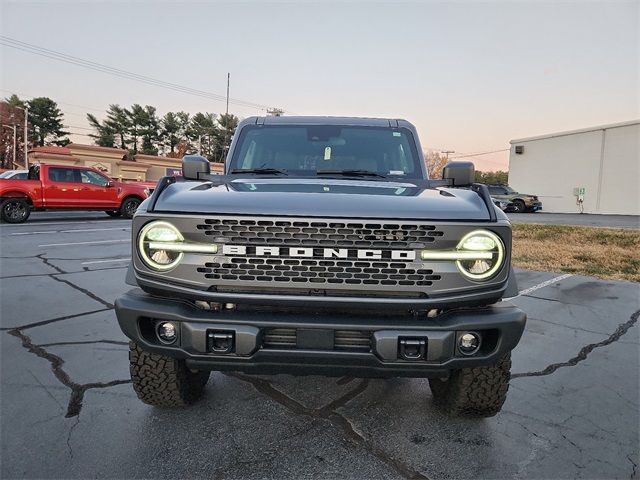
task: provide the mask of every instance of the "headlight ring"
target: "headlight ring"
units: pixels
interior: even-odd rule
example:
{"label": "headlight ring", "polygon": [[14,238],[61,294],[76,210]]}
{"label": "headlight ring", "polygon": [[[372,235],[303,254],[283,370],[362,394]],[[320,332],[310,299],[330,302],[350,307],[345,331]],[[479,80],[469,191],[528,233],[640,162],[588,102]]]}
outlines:
{"label": "headlight ring", "polygon": [[505,249],[504,244],[498,235],[488,230],[475,230],[464,235],[454,250],[422,250],[421,255],[422,260],[429,261],[453,261],[462,275],[470,280],[483,281],[493,277],[501,268],[505,259]]}
{"label": "headlight ring", "polygon": [[214,244],[198,243],[191,243],[185,242],[182,234],[175,226],[166,221],[156,220],[145,225],[141,230],[138,236],[137,246],[139,255],[147,267],[157,271],[167,271],[178,265],[183,258],[185,253],[191,253],[209,255],[217,253],[218,246]]}
{"label": "headlight ring", "polygon": [[456,248],[460,252],[468,252],[472,254],[477,253],[477,258],[461,259],[456,260],[456,265],[461,273],[466,277],[472,280],[486,280],[494,276],[501,268],[503,264],[505,256],[505,250],[504,245],[499,236],[492,232],[487,230],[476,230],[465,235],[461,240]]}
{"label": "headlight ring", "polygon": [[161,271],[166,271],[175,267],[182,259],[184,255],[183,251],[176,249],[175,245],[182,243],[184,239],[178,229],[170,223],[163,221],[153,221],[144,226],[141,230],[138,236],[138,252],[145,265],[154,270]]}

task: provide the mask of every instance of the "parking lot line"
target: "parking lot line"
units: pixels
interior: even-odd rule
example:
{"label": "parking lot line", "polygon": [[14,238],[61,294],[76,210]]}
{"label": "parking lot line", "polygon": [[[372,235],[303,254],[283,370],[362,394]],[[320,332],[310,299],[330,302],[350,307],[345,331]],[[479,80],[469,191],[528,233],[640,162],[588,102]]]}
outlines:
{"label": "parking lot line", "polygon": [[540,283],[529,288],[523,290],[519,292],[516,296],[511,298],[516,298],[523,295],[526,295],[540,289],[573,276],[572,274],[564,274],[559,276],[558,276],[546,281]]}
{"label": "parking lot line", "polygon": [[26,232],[21,232],[13,233],[9,234],[9,236],[13,236],[30,235],[42,234],[53,233],[57,233],[57,232],[53,230],[51,231],[46,231]]}
{"label": "parking lot line", "polygon": [[108,240],[98,241],[78,242],[62,243],[48,244],[38,245],[38,247],[43,247],[66,246],[82,245],[91,244],[100,244],[121,243],[130,242],[130,239],[124,239],[120,240]]}
{"label": "parking lot line", "polygon": [[114,230],[130,230],[130,228],[122,227],[114,227],[110,228],[106,228],[86,229],[78,229],[62,230],[58,232],[60,233],[66,233],[87,232],[109,231]]}
{"label": "parking lot line", "polygon": [[80,264],[83,265],[97,264],[106,263],[112,263],[126,261],[128,261],[132,258],[128,257],[123,257],[125,258],[106,259],[93,261],[83,262]]}
{"label": "parking lot line", "polygon": [[118,222],[119,223],[131,223],[131,221],[124,219],[120,220],[107,219],[103,220],[90,220],[82,222],[80,221],[53,222],[29,222],[18,224],[6,224],[1,226],[0,228],[21,227],[29,227],[45,225],[75,225],[82,224],[103,223],[107,222],[112,223]]}
{"label": "parking lot line", "polygon": [[58,230],[43,231],[27,232],[18,232],[10,233],[9,236],[23,236],[43,234],[62,233],[84,233],[88,232],[111,231],[115,230],[120,231],[129,231],[131,228],[121,227],[113,227],[109,228],[89,229],[80,229]]}

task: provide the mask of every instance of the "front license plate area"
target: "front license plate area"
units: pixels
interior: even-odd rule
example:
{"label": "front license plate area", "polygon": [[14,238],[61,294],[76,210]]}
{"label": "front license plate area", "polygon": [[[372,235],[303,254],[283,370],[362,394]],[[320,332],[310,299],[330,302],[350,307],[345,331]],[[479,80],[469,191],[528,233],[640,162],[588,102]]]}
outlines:
{"label": "front license plate area", "polygon": [[327,350],[332,350],[334,347],[334,331],[327,329],[297,329],[297,336],[296,345],[298,349]]}

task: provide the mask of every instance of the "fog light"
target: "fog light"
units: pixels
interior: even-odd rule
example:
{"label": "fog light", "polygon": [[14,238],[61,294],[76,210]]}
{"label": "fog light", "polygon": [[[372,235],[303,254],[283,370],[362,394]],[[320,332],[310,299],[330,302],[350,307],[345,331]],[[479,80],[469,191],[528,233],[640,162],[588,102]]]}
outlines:
{"label": "fog light", "polygon": [[176,327],[173,323],[169,322],[160,322],[157,327],[157,334],[160,341],[164,343],[169,344],[173,343],[177,338],[177,331]]}
{"label": "fog light", "polygon": [[477,352],[481,344],[481,340],[479,334],[472,332],[465,332],[459,336],[458,343],[458,347],[460,351],[463,355],[471,355]]}

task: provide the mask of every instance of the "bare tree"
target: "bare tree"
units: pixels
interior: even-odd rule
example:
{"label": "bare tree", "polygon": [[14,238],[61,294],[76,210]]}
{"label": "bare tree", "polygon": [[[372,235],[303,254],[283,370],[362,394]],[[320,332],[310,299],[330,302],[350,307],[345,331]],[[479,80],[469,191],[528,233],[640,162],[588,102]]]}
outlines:
{"label": "bare tree", "polygon": [[430,150],[424,153],[424,155],[428,173],[430,179],[438,179],[442,178],[442,172],[444,167],[448,162],[447,156],[439,152]]}

